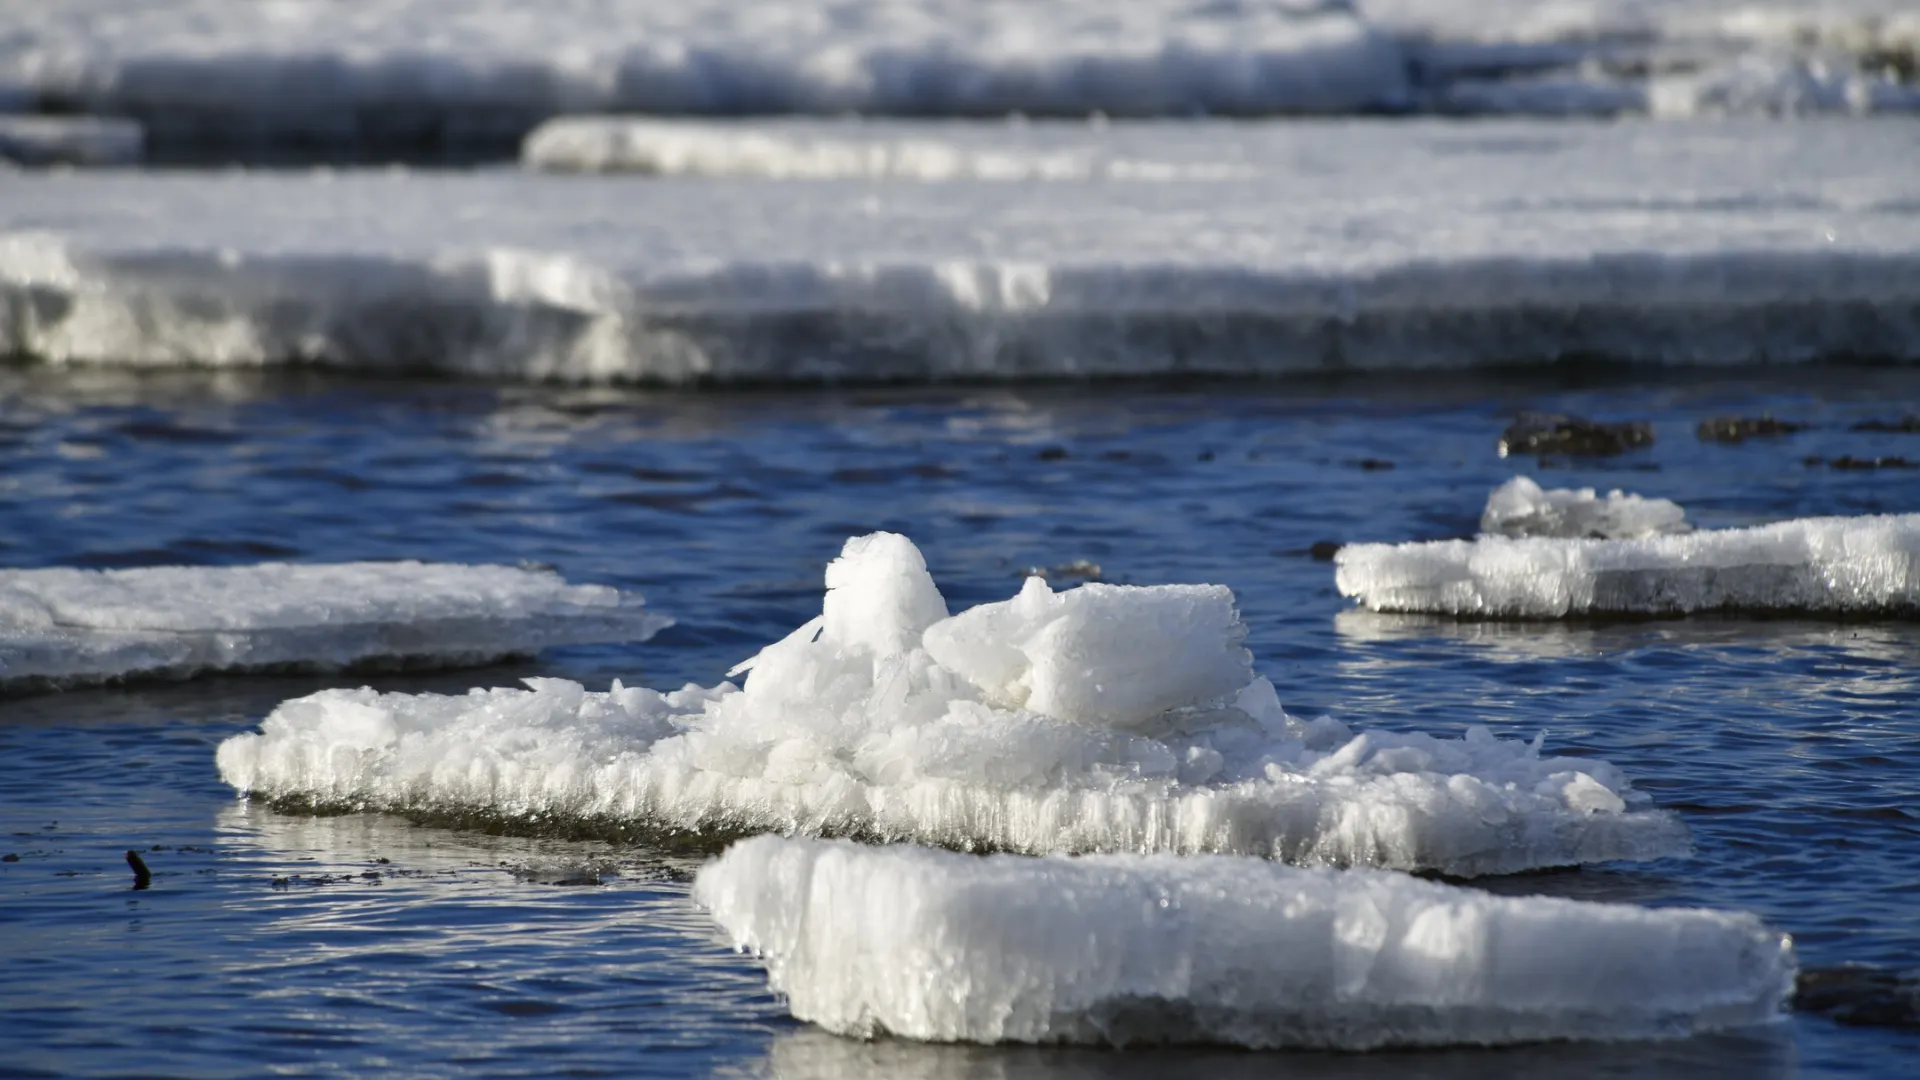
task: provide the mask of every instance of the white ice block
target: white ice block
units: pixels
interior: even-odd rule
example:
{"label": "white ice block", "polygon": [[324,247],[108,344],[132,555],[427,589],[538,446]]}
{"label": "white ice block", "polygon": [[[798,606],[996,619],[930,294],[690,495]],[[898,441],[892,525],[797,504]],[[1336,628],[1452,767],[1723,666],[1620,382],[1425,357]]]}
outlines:
{"label": "white ice block", "polygon": [[1591,615],[1668,615],[1719,611],[1794,614],[1911,617],[1920,610],[1920,514],[1799,519],[1763,526],[1626,540],[1483,537],[1473,541],[1346,545],[1336,556],[1336,581],[1341,593],[1376,611],[1500,618],[1549,619]]}
{"label": "white ice block", "polygon": [[1671,1038],[1776,1020],[1793,990],[1795,964],[1790,940],[1748,914],[1497,896],[1384,871],[1299,869],[1246,858],[1115,855],[1072,858],[974,857],[939,851],[763,836],[740,842],[700,871],[693,891],[736,947],[757,952],[795,1017],[844,1035],[941,1041],[1128,1044],[1210,1041],[1254,1048],[1492,1045],[1553,1039]]}
{"label": "white ice block", "polygon": [[569,585],[552,572],[486,565],[404,562],[80,570],[76,569],[0,570],[0,686],[77,685],[139,675],[183,677],[200,672],[276,669],[331,670],[357,664],[385,662],[413,666],[463,666],[534,653],[551,645],[609,641],[643,641],[673,621],[645,610],[639,596],[603,586]]}
{"label": "white ice block", "polygon": [[881,534],[853,539],[828,570],[823,614],[741,664],[746,683],[666,692],[616,686],[601,694],[560,679],[452,696],[332,690],[283,703],[255,733],[232,737],[217,752],[221,775],[239,791],[306,804],[506,819],[600,823],[717,837],[758,830],[910,840],[972,850],[1233,852],[1311,864],[1378,865],[1467,875],[1676,854],[1688,849],[1687,831],[1604,761],[1543,756],[1539,741],[1504,740],[1477,726],[1458,738],[1353,730],[1328,718],[1305,723],[1283,711],[1271,683],[1253,674],[1230,591],[1213,586],[1084,587],[1061,594],[1030,578],[1017,598],[950,617],[918,551],[904,537]]}
{"label": "white ice block", "polygon": [[1602,498],[1594,489],[1543,489],[1529,477],[1518,476],[1492,491],[1479,524],[1483,534],[1513,537],[1631,539],[1690,532],[1683,508],[1670,500],[1644,497],[1615,489]]}

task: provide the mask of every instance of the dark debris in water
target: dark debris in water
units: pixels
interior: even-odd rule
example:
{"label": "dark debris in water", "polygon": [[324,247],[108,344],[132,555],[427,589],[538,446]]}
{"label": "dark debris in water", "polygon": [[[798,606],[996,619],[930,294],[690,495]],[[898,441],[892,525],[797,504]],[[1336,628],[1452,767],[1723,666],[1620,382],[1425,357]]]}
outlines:
{"label": "dark debris in water", "polygon": [[1887,1027],[1920,1030],[1920,970],[1903,972],[1867,965],[1848,964],[1834,967],[1804,969],[1797,976],[1793,1005],[1796,1010],[1821,1015],[1847,1026]]}
{"label": "dark debris in water", "polygon": [[1768,415],[1757,417],[1714,417],[1700,422],[1696,429],[1699,440],[1733,444],[1738,444],[1750,438],[1771,438],[1807,430],[1809,425],[1805,423],[1778,419]]}
{"label": "dark debris in water", "polygon": [[1651,445],[1656,441],[1651,424],[1643,421],[1604,423],[1564,414],[1522,412],[1503,432],[1497,446],[1501,457],[1523,454],[1561,454],[1577,456],[1608,456]]}
{"label": "dark debris in water", "polygon": [[1329,540],[1321,540],[1312,544],[1307,553],[1316,561],[1332,561],[1344,545],[1338,542]]}
{"label": "dark debris in water", "polygon": [[1102,581],[1103,569],[1100,564],[1085,559],[1079,559],[1050,567],[1032,566],[1022,571],[1021,577],[1038,577],[1048,581],[1072,580],[1089,581]]}
{"label": "dark debris in water", "polygon": [[1884,469],[1909,469],[1920,468],[1920,462],[1915,462],[1900,456],[1858,458],[1851,455],[1844,455],[1830,459],[1825,459],[1818,456],[1811,456],[1803,459],[1803,464],[1813,467],[1823,464],[1832,469],[1847,471],[1862,471]]}
{"label": "dark debris in water", "polygon": [[1885,421],[1876,419],[1859,422],[1852,425],[1850,430],[1856,432],[1868,432],[1920,434],[1920,415],[1909,415],[1895,421]]}

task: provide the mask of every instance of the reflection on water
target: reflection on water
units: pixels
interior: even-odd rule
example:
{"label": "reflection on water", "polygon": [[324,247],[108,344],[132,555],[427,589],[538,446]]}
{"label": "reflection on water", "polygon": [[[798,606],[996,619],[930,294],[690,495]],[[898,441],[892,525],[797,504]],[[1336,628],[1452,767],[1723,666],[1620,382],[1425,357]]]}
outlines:
{"label": "reflection on water", "polygon": [[1121,1052],[1100,1049],[931,1045],[886,1039],[866,1041],[841,1038],[811,1027],[777,1037],[763,1061],[721,1074],[781,1080],[1154,1080],[1177,1075],[1233,1080],[1284,1077],[1306,1080],[1397,1080],[1410,1076],[1433,1079],[1481,1080],[1490,1076],[1549,1076],[1571,1080],[1606,1077],[1784,1077],[1796,1074],[1797,1056],[1790,1026],[1777,1025],[1747,1031],[1666,1042],[1628,1044],[1557,1043],[1491,1050],[1468,1049],[1347,1054],[1323,1052],[1259,1053],[1194,1048],[1134,1049]]}

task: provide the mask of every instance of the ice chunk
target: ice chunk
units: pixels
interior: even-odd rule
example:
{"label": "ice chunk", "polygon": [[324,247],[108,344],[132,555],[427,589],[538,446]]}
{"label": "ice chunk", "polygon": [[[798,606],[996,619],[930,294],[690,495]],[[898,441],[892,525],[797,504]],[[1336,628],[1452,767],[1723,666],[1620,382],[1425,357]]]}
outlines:
{"label": "ice chunk", "polygon": [[1603,614],[1663,615],[1720,611],[1911,617],[1920,611],[1920,514],[1800,519],[1763,526],[1626,540],[1483,537],[1474,541],[1345,545],[1335,557],[1339,590],[1372,610],[1502,618],[1546,619]]}
{"label": "ice chunk", "polygon": [[830,567],[824,614],[751,658],[745,686],[688,687],[672,694],[618,687],[601,694],[558,679],[453,697],[331,690],[282,704],[255,733],[232,737],[217,752],[221,775],[239,791],[308,805],[370,807],[411,813],[598,824],[722,838],[758,830],[912,840],[972,850],[1242,852],[1302,863],[1433,869],[1463,875],[1679,853],[1688,847],[1687,831],[1602,760],[1545,757],[1535,743],[1498,739],[1481,727],[1460,738],[1354,731],[1328,718],[1305,723],[1284,712],[1272,684],[1253,674],[1230,591],[1211,586],[1084,587],[1061,594],[1030,578],[1017,598],[948,617],[918,551],[902,536],[855,537]]}
{"label": "ice chunk", "polygon": [[1529,477],[1517,476],[1492,491],[1479,524],[1483,533],[1501,536],[1618,539],[1632,539],[1692,531],[1680,506],[1668,500],[1647,498],[1614,490],[1601,499],[1592,488],[1544,490]]}
{"label": "ice chunk", "polygon": [[57,116],[21,116],[0,114],[0,161],[10,160],[23,165],[125,165],[138,163],[143,157],[144,134],[139,124],[125,119]]}
{"label": "ice chunk", "polygon": [[672,621],[644,610],[640,597],[603,586],[569,585],[552,572],[485,565],[404,562],[295,565],[274,563],[227,567],[162,567],[103,571],[78,569],[0,570],[0,689],[74,685],[140,675],[183,677],[199,672],[291,668],[327,670],[374,661],[448,667],[477,664],[568,643],[645,640]]}
{"label": "ice chunk", "polygon": [[1298,869],[1246,858],[1113,855],[1072,858],[974,857],[925,849],[762,837],[740,842],[699,872],[693,892],[737,947],[759,953],[795,1017],[845,1035],[946,1041],[1111,1043],[1216,1042],[1256,1048],[1487,1045],[1541,1040],[1675,1037],[1778,1019],[1793,989],[1795,964],[1791,941],[1748,914],[1497,896],[1386,872]]}

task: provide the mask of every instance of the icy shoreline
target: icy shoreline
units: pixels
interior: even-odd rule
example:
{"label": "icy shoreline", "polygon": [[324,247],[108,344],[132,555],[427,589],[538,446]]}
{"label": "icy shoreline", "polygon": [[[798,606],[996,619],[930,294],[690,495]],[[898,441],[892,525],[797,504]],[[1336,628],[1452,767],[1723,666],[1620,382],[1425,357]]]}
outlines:
{"label": "icy shoreline", "polygon": [[639,597],[602,586],[569,585],[552,573],[506,567],[395,562],[221,567],[169,567],[103,571],[70,569],[0,570],[0,692],[61,688],[130,679],[179,679],[210,672],[329,671],[371,664],[410,668],[474,666],[567,644],[646,640],[673,621],[644,610]]}
{"label": "icy shoreline", "polygon": [[600,694],[563,680],[529,680],[530,690],[476,690],[459,697],[332,690],[283,703],[255,733],[227,739],[216,756],[222,777],[240,792],[308,807],[368,809],[535,824],[615,822],[634,830],[728,839],[743,832],[769,831],[914,841],[968,850],[1229,852],[1318,865],[1373,865],[1470,875],[1683,853],[1688,833],[1604,761],[1543,757],[1539,747],[1470,728],[1462,739],[1356,731],[1329,719],[1303,723],[1282,710],[1270,683],[1253,675],[1230,592],[1214,586],[1117,587],[1093,584],[1057,594],[1035,578],[1015,598],[950,617],[913,545],[889,533],[854,539],[828,570],[823,614],[745,663],[746,683],[663,693],[619,686]]}

